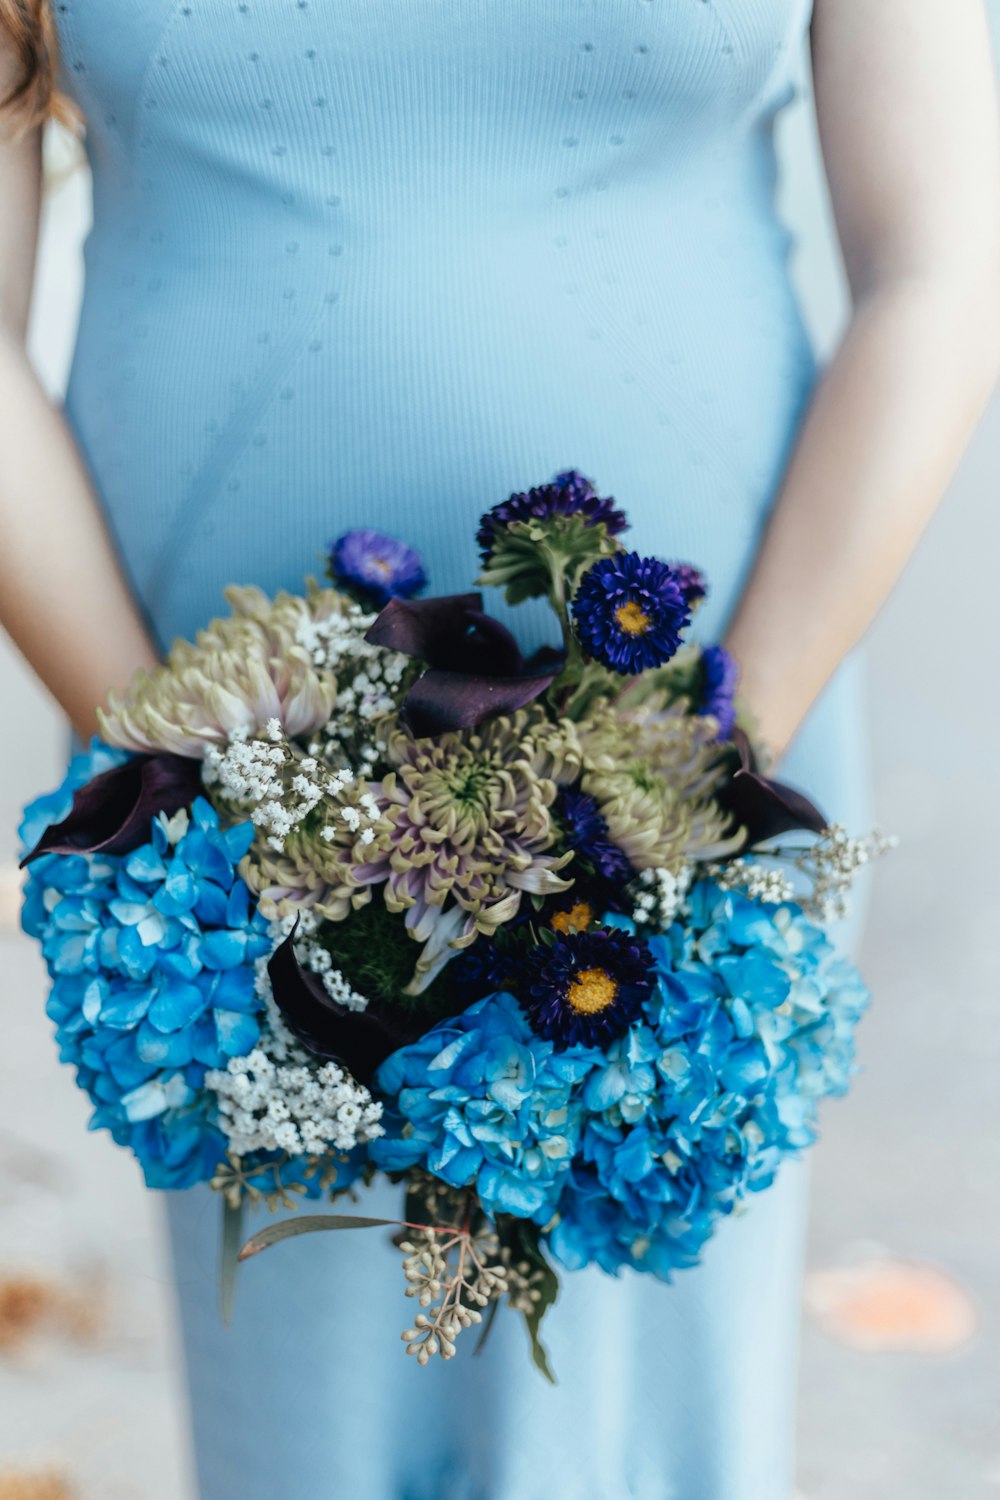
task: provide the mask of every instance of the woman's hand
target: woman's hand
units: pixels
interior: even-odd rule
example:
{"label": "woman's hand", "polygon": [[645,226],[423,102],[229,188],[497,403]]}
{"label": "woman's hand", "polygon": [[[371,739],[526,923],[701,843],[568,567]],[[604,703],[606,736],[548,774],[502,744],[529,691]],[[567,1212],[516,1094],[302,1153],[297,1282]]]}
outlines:
{"label": "woman's hand", "polygon": [[[725,642],[742,666],[745,699],[759,721],[763,741],[780,754],[842,657],[858,642],[897,579],[948,484],[1000,370],[1000,152],[991,43],[981,0],[877,0],[815,0],[812,53],[822,145],[855,309],[847,333],[814,398],[747,588]],[[938,601],[928,601],[927,630],[935,630],[955,596],[953,580]]]}
{"label": "woman's hand", "polygon": [[[0,623],[63,708],[79,734],[89,737],[96,727],[95,710],[112,687],[123,687],[137,666],[152,666],[157,655],[122,575],[83,464],[61,415],[52,407],[31,370],[24,348],[33,273],[41,191],[41,156],[39,131],[16,141],[0,141]],[[0,57],[0,85],[5,69]]]}

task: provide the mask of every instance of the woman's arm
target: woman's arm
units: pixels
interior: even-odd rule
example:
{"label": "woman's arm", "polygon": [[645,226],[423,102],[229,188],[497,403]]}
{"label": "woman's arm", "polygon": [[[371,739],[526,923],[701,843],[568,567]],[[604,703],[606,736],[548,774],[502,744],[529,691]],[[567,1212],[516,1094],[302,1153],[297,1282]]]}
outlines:
{"label": "woman's arm", "polygon": [[[780,754],[838,663],[862,636],[896,580],[946,488],[1000,369],[1000,154],[991,45],[981,0],[815,0],[813,59],[820,133],[854,306],[850,327],[818,390],[787,473],[748,587],[731,624],[726,643],[742,666],[744,693],[767,745]],[[927,630],[940,629],[942,601],[928,601]]]}
{"label": "woman's arm", "polygon": [[124,581],[83,466],[64,421],[49,402],[31,371],[24,348],[33,275],[41,191],[41,159],[39,131],[17,140],[0,140],[0,623],[53,694],[79,733],[88,737],[95,729],[95,709],[111,687],[123,687],[137,665],[151,666],[156,655]]}

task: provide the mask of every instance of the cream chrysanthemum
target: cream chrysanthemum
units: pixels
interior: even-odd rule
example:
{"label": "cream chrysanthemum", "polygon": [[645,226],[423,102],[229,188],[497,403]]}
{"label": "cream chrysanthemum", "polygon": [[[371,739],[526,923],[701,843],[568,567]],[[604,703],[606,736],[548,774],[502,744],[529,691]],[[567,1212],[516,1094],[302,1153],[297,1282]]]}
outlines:
{"label": "cream chrysanthemum", "polygon": [[123,696],[112,695],[107,711],[99,714],[100,735],[110,744],[141,752],[166,751],[201,759],[209,747],[222,745],[235,735],[258,735],[272,719],[278,721],[289,738],[308,736],[326,725],[334,709],[338,687],[333,663],[317,662],[314,642],[317,626],[342,621],[345,632],[363,632],[368,620],[353,602],[337,591],[313,586],[304,597],[281,592],[272,600],[257,587],[231,587],[225,592],[233,615],[214,620],[191,642],[177,641],[164,664],[152,673],[138,672]]}
{"label": "cream chrysanthemum", "polygon": [[623,851],[636,870],[661,869],[677,874],[692,860],[718,858],[736,845],[726,837],[727,819],[714,798],[725,772],[712,723],[689,715],[683,703],[668,707],[653,699],[636,708],[600,706],[578,728],[584,763],[581,789],[595,799],[614,844]]}

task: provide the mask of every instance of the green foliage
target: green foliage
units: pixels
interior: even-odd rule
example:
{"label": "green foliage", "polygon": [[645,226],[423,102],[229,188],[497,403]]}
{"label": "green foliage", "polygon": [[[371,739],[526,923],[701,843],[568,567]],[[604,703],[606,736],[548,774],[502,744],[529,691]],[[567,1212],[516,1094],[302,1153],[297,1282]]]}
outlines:
{"label": "green foliage", "polygon": [[348,921],[323,924],[314,939],[330,953],[336,966],[355,990],[370,1000],[412,1008],[436,1018],[455,1014],[465,1007],[454,996],[447,969],[417,996],[403,994],[413,977],[421,946],[409,934],[405,926],[403,913],[391,913],[378,892],[367,905],[352,913]]}
{"label": "green foliage", "polygon": [[497,1221],[497,1229],[501,1239],[510,1280],[509,1304],[524,1315],[534,1365],[550,1384],[557,1384],[548,1355],[540,1335],[543,1318],[557,1300],[559,1285],[557,1273],[545,1257],[541,1247],[541,1229],[528,1220],[502,1215]]}
{"label": "green foliage", "polygon": [[516,604],[533,597],[549,597],[558,611],[559,602],[571,598],[584,572],[598,560],[618,550],[618,544],[603,524],[589,524],[582,515],[567,515],[541,520],[514,520],[499,530],[493,542],[493,554],[480,576],[480,585],[504,588],[507,603]]}

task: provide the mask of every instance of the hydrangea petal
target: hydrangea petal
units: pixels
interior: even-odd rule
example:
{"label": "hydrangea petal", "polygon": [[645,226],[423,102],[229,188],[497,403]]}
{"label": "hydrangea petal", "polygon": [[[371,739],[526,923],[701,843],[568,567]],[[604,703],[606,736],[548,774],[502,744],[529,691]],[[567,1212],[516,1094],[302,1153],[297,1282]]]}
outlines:
{"label": "hydrangea petal", "polygon": [[246,952],[246,938],[243,932],[224,930],[216,930],[208,933],[202,938],[199,948],[199,955],[204,966],[209,969],[218,970],[233,968],[243,963]]}
{"label": "hydrangea petal", "polygon": [[240,1012],[216,1008],[214,1014],[219,1047],[226,1056],[243,1056],[253,1048],[260,1036],[260,1024],[256,1017]]}
{"label": "hydrangea petal", "polygon": [[200,986],[178,980],[169,980],[160,985],[155,998],[149,1008],[149,1022],[159,1032],[170,1032],[178,1030],[186,1026],[206,1009],[209,998]]}

